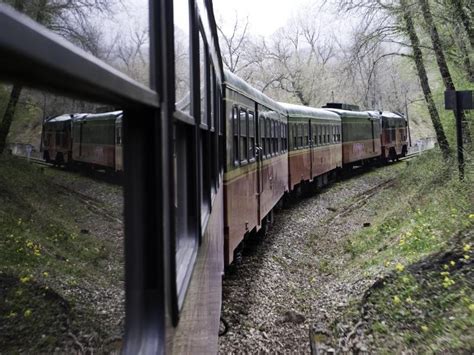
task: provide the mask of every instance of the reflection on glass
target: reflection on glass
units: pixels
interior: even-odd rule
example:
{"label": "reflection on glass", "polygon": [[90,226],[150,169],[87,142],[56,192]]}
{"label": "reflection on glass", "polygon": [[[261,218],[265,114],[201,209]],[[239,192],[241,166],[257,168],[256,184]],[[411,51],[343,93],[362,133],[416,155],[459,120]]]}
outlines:
{"label": "reflection on glass", "polygon": [[174,25],[175,47],[175,74],[176,72],[175,82],[176,108],[187,113],[190,113],[190,39],[189,16],[189,5],[187,0],[174,1]]}

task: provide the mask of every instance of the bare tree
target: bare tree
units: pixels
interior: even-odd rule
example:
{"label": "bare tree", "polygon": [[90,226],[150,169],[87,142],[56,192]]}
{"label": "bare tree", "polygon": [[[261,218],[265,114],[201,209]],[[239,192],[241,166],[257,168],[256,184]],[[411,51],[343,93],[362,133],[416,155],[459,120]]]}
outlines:
{"label": "bare tree", "polygon": [[243,22],[236,14],[234,23],[233,23],[229,32],[225,30],[223,24],[217,26],[218,32],[219,32],[220,44],[222,51],[222,58],[224,66],[233,73],[240,74],[256,62],[254,60],[250,55],[251,51],[249,51],[250,41],[248,30],[249,22],[247,17]]}
{"label": "bare tree", "polygon": [[[97,54],[97,31],[94,31],[86,25],[91,14],[95,11],[110,11],[114,1],[102,0],[79,0],[75,1],[65,0],[4,0],[4,2],[12,6],[18,11],[22,12],[33,18],[37,22],[63,35],[70,40],[80,45],[94,54]],[[9,100],[0,125],[0,154],[2,154],[5,148],[6,142],[14,116],[17,105],[21,95],[22,89],[22,85],[14,85],[11,91]]]}

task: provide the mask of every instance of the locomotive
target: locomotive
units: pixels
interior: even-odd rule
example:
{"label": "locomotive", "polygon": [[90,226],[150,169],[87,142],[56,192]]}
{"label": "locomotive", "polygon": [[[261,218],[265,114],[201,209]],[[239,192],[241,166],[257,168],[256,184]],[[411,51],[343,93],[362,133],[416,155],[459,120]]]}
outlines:
{"label": "locomotive", "polygon": [[[121,113],[61,115],[44,123],[44,158],[52,162],[102,166],[124,172],[125,272],[126,306],[124,353],[216,353],[222,292],[222,274],[246,236],[264,230],[272,222],[274,209],[284,196],[309,184],[322,187],[337,170],[384,159],[393,160],[406,153],[406,120],[400,115],[383,112],[362,112],[349,105],[319,109],[276,102],[231,73],[224,72],[211,0],[150,0],[150,87],[144,87],[106,64],[74,47],[13,10],[0,4],[0,78],[16,83],[49,90],[122,108]],[[185,23],[178,32],[189,40],[189,52],[179,57],[185,69],[177,68],[175,27],[183,18]],[[190,78],[177,78],[185,72]]]}

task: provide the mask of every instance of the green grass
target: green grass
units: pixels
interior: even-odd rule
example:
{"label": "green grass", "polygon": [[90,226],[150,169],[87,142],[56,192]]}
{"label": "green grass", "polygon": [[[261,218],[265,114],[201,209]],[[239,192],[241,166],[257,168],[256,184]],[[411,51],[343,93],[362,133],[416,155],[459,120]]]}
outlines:
{"label": "green grass", "polygon": [[367,333],[373,336],[373,348],[379,353],[410,351],[425,353],[447,353],[471,352],[474,348],[474,323],[473,272],[472,263],[474,243],[473,237],[474,215],[474,186],[472,182],[473,170],[472,164],[467,164],[465,181],[459,182],[456,161],[445,162],[438,150],[432,150],[407,164],[402,164],[396,184],[373,197],[365,207],[376,212],[369,228],[362,229],[345,242],[344,249],[348,256],[342,276],[347,278],[355,271],[361,275],[377,279],[383,278],[383,283],[376,284],[362,303],[348,308],[345,318],[358,318],[362,316],[358,311],[362,305],[368,315]]}
{"label": "green grass", "polygon": [[373,209],[379,211],[372,225],[354,236],[347,242],[346,249],[352,256],[352,263],[365,269],[369,269],[373,266],[386,265],[394,265],[399,262],[406,263],[414,262],[429,254],[444,249],[451,237],[474,226],[472,199],[474,195],[473,186],[468,177],[464,182],[459,182],[454,164],[443,161],[437,151],[430,151],[410,163],[400,174],[394,187],[375,197],[371,203]]}

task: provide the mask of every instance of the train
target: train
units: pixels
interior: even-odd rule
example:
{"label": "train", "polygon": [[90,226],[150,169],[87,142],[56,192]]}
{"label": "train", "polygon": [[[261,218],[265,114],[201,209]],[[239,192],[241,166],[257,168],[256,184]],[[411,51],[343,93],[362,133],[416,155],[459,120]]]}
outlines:
{"label": "train", "polygon": [[[276,102],[235,75],[223,69],[212,0],[195,0],[183,1],[150,0],[150,85],[145,87],[97,59],[92,57],[13,10],[0,3],[0,56],[2,64],[1,79],[121,108],[113,113],[60,115],[47,120],[43,127],[43,153],[46,160],[57,164],[94,166],[122,172],[124,189],[125,275],[126,314],[122,353],[216,353],[222,300],[222,277],[227,266],[232,264],[245,238],[250,235],[264,232],[274,219],[273,212],[285,197],[298,193],[307,186],[323,187],[338,172],[360,165],[396,160],[407,153],[407,121],[401,114],[381,111],[362,111],[352,105],[332,104],[319,108]],[[175,49],[183,47],[178,38],[187,40],[184,54]]]}
{"label": "train", "polygon": [[41,149],[43,153],[43,158],[46,162],[70,167],[79,165],[94,168],[100,168],[115,172],[123,172],[122,122],[123,112],[119,111],[91,114],[84,113],[66,114],[47,118],[43,124]]}

